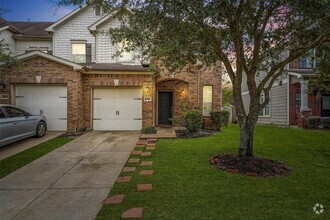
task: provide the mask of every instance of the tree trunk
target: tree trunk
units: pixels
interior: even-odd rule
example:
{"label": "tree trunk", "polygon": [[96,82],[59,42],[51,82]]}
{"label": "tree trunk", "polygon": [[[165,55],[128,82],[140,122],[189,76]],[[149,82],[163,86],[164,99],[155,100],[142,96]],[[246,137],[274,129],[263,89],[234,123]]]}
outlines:
{"label": "tree trunk", "polygon": [[256,126],[249,124],[251,123],[243,123],[241,124],[240,125],[240,139],[238,151],[238,156],[239,158],[248,157],[253,157],[253,143],[254,127]]}

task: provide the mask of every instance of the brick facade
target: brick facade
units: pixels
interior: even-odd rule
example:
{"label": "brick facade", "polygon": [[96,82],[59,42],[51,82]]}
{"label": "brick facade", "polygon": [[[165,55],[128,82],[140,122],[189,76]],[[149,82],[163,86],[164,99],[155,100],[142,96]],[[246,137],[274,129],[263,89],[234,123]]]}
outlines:
{"label": "brick facade", "polygon": [[[157,125],[157,91],[173,91],[173,108],[175,117],[179,116],[182,112],[180,105],[182,103],[187,103],[190,109],[195,108],[202,110],[203,100],[203,85],[213,85],[213,110],[221,110],[221,73],[212,68],[202,71],[197,69],[193,72],[185,70],[179,73],[173,78],[163,72],[156,78],[148,72],[131,72],[127,73],[115,72],[93,73],[82,71],[76,71],[71,67],[55,62],[39,56],[23,61],[23,68],[19,70],[10,67],[5,71],[9,74],[4,75],[4,80],[7,86],[1,93],[11,95],[16,93],[12,90],[16,84],[51,85],[63,85],[67,86],[67,119],[67,132],[74,133],[84,130],[93,130],[92,120],[93,116],[92,109],[92,95],[93,88],[109,88],[114,87],[114,79],[119,79],[119,87],[137,87],[142,88],[142,123],[143,127]],[[11,96],[9,100],[0,100],[1,104],[15,104],[14,100]],[[35,74],[42,76],[40,84],[36,84]],[[209,117],[204,117],[205,125],[210,125],[211,121]],[[146,96],[151,97],[151,101],[143,101]]]}
{"label": "brick facade", "polygon": [[26,61],[24,61],[22,69],[9,68],[4,72],[8,73],[4,75],[4,80],[7,86],[5,90],[1,91],[2,94],[7,94],[11,97],[8,100],[0,100],[0,104],[15,104],[10,102],[15,98],[10,96],[15,93],[14,92],[11,85],[24,84],[36,84],[36,80],[34,76],[36,74],[42,76],[40,85],[67,85],[67,89],[68,93],[67,100],[68,104],[67,105],[68,110],[67,117],[67,131],[74,133],[81,130],[85,128],[85,123],[83,119],[83,109],[82,105],[83,101],[82,80],[82,76],[80,72],[74,71],[72,67],[65,66],[46,59],[40,57],[36,57]]}
{"label": "brick facade", "polygon": [[[221,89],[222,83],[221,72],[214,67],[208,68],[199,68],[192,66],[188,66],[182,70],[178,73],[171,75],[168,71],[164,70],[157,76],[156,81],[156,87],[157,91],[167,90],[168,91],[173,91],[173,111],[174,117],[178,117],[182,112],[180,104],[184,102],[188,104],[189,108],[196,108],[202,111],[203,101],[203,86],[207,86],[209,85],[213,86],[213,105],[212,107],[213,111],[217,111],[221,110],[221,104],[222,98]],[[212,122],[208,116],[204,116],[204,126],[209,128],[212,124]]]}
{"label": "brick facade", "polygon": [[[296,95],[297,93],[301,94],[301,86],[299,82],[297,83],[290,83],[289,92],[289,124],[292,125],[298,125],[300,128],[302,124],[301,117],[301,113],[300,108],[301,107],[297,106],[296,99]],[[321,116],[321,105],[320,98],[312,94],[308,94],[308,106],[311,111],[303,114],[303,117],[307,115],[308,114],[315,116]],[[291,79],[292,75],[290,78]]]}

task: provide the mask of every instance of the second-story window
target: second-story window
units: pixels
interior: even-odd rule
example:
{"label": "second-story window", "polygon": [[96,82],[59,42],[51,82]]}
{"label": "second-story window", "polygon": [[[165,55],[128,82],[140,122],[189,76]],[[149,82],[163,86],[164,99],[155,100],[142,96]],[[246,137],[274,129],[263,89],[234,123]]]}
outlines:
{"label": "second-story window", "polygon": [[99,6],[95,6],[95,14],[96,16],[100,16],[101,14],[101,7]]}
{"label": "second-story window", "polygon": [[73,43],[72,46],[73,62],[78,63],[86,63],[86,44],[80,43]]}
{"label": "second-story window", "polygon": [[299,58],[299,67],[302,68],[315,68],[316,59],[315,58],[315,49],[314,49],[310,51],[306,54],[306,55]]}
{"label": "second-story window", "polygon": [[89,63],[91,62],[91,58],[92,50],[91,44],[86,43],[82,42],[73,42],[72,45],[72,50],[73,62],[78,63]]}
{"label": "second-story window", "polygon": [[127,41],[122,41],[124,42],[118,43],[117,47],[117,51],[120,51],[121,53],[119,57],[118,56],[118,61],[121,62],[132,62],[134,58],[134,51],[128,51],[130,52],[125,51],[125,48],[127,44]]}

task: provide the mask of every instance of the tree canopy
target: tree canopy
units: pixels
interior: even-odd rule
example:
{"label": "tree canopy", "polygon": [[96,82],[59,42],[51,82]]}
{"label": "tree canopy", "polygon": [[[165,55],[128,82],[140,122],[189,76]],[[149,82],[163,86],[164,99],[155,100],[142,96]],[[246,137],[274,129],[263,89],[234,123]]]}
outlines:
{"label": "tree canopy", "polygon": [[[244,157],[253,155],[253,131],[258,118],[258,112],[269,103],[269,92],[276,79],[281,76],[289,63],[316,47],[325,44],[330,38],[330,8],[328,0],[228,0],[221,1],[215,0],[124,0],[120,1],[112,0],[96,0],[88,2],[102,5],[104,10],[108,12],[117,11],[116,17],[122,21],[121,27],[108,30],[108,34],[114,42],[128,41],[127,50],[137,49],[141,51],[142,57],[151,61],[151,66],[161,60],[170,71],[174,71],[198,60],[207,66],[221,62],[230,78],[233,85],[233,96],[241,132],[241,136],[238,155]],[[241,89],[243,81],[243,76],[246,81],[250,98],[249,109],[244,108]],[[259,103],[260,94],[264,94],[265,98],[263,103]],[[59,0],[67,4],[71,0]],[[258,76],[262,76],[260,81],[255,80]],[[83,2],[85,1],[79,0],[71,2]]]}

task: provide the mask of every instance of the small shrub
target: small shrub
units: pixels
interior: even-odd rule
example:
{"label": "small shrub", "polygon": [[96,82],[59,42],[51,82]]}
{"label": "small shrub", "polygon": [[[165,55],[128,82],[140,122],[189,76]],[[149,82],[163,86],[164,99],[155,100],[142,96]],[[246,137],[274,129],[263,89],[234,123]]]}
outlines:
{"label": "small shrub", "polygon": [[321,120],[321,126],[323,126],[323,128],[330,128],[330,117],[322,117]]}
{"label": "small shrub", "polygon": [[321,118],[322,117],[316,116],[311,116],[307,118],[307,124],[309,128],[318,128],[320,126]]}
{"label": "small shrub", "polygon": [[202,126],[203,124],[202,115],[200,111],[196,110],[191,110],[193,111],[188,111],[185,115],[185,123],[184,121],[185,126],[189,133],[191,132],[195,132],[199,130]]}
{"label": "small shrub", "polygon": [[229,122],[229,118],[230,112],[228,111],[222,110],[224,111],[220,111],[212,112],[210,113],[212,121],[214,122],[216,126],[216,130],[220,131],[221,127],[226,126],[227,126]]}
{"label": "small shrub", "polygon": [[141,129],[141,133],[144,134],[154,134],[158,131],[157,130],[155,127],[149,126],[147,127],[145,127]]}

